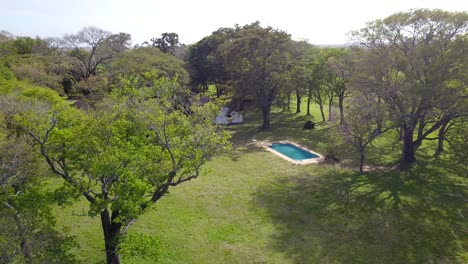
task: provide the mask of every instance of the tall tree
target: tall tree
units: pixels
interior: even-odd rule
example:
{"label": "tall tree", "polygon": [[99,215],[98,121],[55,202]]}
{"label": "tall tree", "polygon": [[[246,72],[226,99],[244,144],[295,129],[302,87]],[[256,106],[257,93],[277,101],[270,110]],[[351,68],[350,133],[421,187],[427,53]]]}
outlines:
{"label": "tall tree", "polygon": [[330,79],[333,90],[336,95],[338,99],[338,106],[340,114],[340,123],[343,124],[345,120],[344,115],[344,102],[345,98],[349,96],[350,91],[348,85],[349,81],[353,74],[354,70],[354,53],[349,49],[334,49],[328,57],[326,63],[326,67],[330,74]]}
{"label": "tall tree", "polygon": [[209,36],[207,36],[190,47],[188,58],[188,63],[190,75],[193,83],[192,84],[195,88],[201,86],[203,90],[207,90],[209,84],[214,84],[217,89],[217,96],[219,96],[225,91],[221,88],[225,87],[229,79],[225,67],[225,63],[223,55],[220,50],[223,43],[234,37],[234,29],[230,28],[220,28]]}
{"label": "tall tree", "polygon": [[312,45],[305,41],[292,41],[291,46],[291,59],[290,78],[291,85],[294,86],[294,90],[296,97],[296,113],[301,113],[301,100],[305,93],[310,90],[309,85],[311,84],[310,80],[311,74],[310,69],[307,64],[310,63],[310,59],[314,57],[313,54],[314,49]]}
{"label": "tall tree", "polygon": [[403,144],[400,165],[402,169],[416,160],[415,155],[416,151],[421,144],[431,133],[436,131],[453,117],[457,107],[466,97],[465,86],[458,80],[460,71],[464,70],[468,41],[466,34],[468,27],[468,14],[464,12],[452,13],[439,10],[418,9],[405,13],[398,13],[390,16],[383,20],[378,20],[368,24],[366,28],[354,33],[357,43],[367,50],[367,63],[376,67],[361,66],[361,86],[374,94],[387,104],[396,124],[401,128],[403,135]]}
{"label": "tall tree", "polygon": [[262,129],[270,129],[270,113],[272,105],[277,96],[280,89],[281,79],[284,78],[289,66],[289,50],[290,36],[285,32],[268,27],[263,29],[258,22],[236,29],[235,38],[231,41],[227,42],[223,45],[225,62],[228,70],[231,74],[234,85],[235,92],[241,96],[250,96],[254,98],[258,108],[262,114]]}
{"label": "tall tree", "polygon": [[41,154],[53,172],[64,180],[64,187],[72,197],[82,195],[88,202],[90,206],[88,214],[92,216],[100,216],[104,238],[107,263],[119,263],[118,246],[121,238],[141,214],[166,194],[170,187],[195,179],[202,173],[202,165],[209,159],[227,148],[227,134],[211,123],[217,111],[211,104],[201,105],[192,102],[189,114],[182,103],[184,91],[175,81],[153,78],[152,83],[147,75],[144,83],[140,78],[131,78],[124,82],[120,82],[109,98],[105,98],[96,108],[85,112],[72,108],[56,96],[38,97],[38,91],[22,93],[23,98],[29,98],[31,107],[17,117],[17,123],[37,144]]}
{"label": "tall tree", "polygon": [[167,53],[173,55],[175,54],[176,50],[176,48],[180,46],[178,34],[171,32],[173,33],[166,33],[168,32],[161,34],[161,38],[152,38],[151,41],[153,46],[159,48],[163,53]]}
{"label": "tall tree", "polygon": [[96,74],[96,71],[99,65],[111,59],[116,53],[120,53],[129,48],[130,44],[131,36],[125,33],[113,34],[110,32],[91,26],[82,29],[75,34],[68,34],[64,36],[62,40],[65,48],[71,50],[70,55],[78,60],[78,67],[74,70],[74,74],[78,81],[81,80],[88,80],[91,76]]}
{"label": "tall tree", "polygon": [[309,82],[307,92],[308,99],[307,102],[307,115],[310,115],[310,108],[311,100],[318,104],[321,116],[322,121],[326,121],[325,117],[324,108],[325,97],[324,92],[323,83],[324,73],[323,75],[324,64],[320,61],[320,57],[315,57],[315,55],[307,65],[307,68],[309,72],[308,79]]}

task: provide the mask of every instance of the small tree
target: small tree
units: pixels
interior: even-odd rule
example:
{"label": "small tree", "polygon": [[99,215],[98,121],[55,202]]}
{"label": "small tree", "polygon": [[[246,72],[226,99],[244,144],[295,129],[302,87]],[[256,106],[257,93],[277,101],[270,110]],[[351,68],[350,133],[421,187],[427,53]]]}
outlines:
{"label": "small tree", "polygon": [[380,108],[378,104],[371,99],[367,99],[363,97],[355,97],[348,108],[346,113],[347,115],[345,123],[340,127],[346,142],[355,148],[359,155],[359,169],[360,173],[363,173],[366,147],[378,136],[383,132],[377,122],[385,119],[384,117],[385,113],[384,109]]}

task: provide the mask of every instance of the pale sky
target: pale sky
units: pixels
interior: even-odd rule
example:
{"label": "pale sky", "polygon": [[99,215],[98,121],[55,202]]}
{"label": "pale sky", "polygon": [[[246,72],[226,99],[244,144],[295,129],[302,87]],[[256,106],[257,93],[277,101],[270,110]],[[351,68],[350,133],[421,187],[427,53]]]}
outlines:
{"label": "pale sky", "polygon": [[115,33],[123,32],[132,34],[132,44],[139,44],[154,37],[158,37],[164,32],[177,32],[180,42],[191,45],[221,27],[232,27],[237,24],[244,25],[259,20],[263,26],[270,26],[289,32],[295,40],[305,39],[314,44],[343,44],[349,42],[347,32],[364,27],[366,22],[385,17],[394,13],[415,8],[437,8],[449,11],[468,11],[468,0],[350,0],[308,0],[163,0],[0,0],[0,30],[6,30],[17,36],[61,37],[64,33],[75,33],[84,26],[95,26]]}

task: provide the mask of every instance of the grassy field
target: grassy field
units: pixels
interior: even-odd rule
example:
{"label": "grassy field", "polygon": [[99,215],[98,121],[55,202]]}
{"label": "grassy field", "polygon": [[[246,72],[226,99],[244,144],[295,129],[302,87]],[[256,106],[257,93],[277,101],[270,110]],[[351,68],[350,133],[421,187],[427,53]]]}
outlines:
{"label": "grassy field", "polygon": [[[175,188],[136,223],[129,231],[134,250],[133,254],[123,254],[123,263],[385,263],[454,263],[467,261],[467,249],[466,203],[459,196],[466,197],[467,182],[450,162],[433,159],[430,147],[420,150],[419,162],[409,171],[375,171],[360,175],[352,170],[333,165],[315,165],[295,166],[256,146],[252,140],[275,140],[288,139],[325,154],[332,144],[344,161],[353,165],[352,149],[333,137],[331,124],[318,123],[317,128],[309,131],[302,130],[303,123],[310,118],[303,115],[277,111],[272,114],[272,131],[261,132],[257,130],[260,124],[259,116],[250,112],[245,115],[245,123],[227,127],[232,134],[233,150],[225,156],[216,158],[205,166],[213,172]],[[72,206],[56,209],[59,224],[77,237],[77,242],[82,246],[75,251],[82,263],[102,263],[104,259],[102,236],[99,219],[81,215],[88,205],[81,201]],[[378,165],[393,165],[398,161],[399,147],[394,135],[388,135],[377,142],[369,153],[369,162]],[[312,116],[320,117],[315,108]],[[144,235],[138,240],[136,235]]]}

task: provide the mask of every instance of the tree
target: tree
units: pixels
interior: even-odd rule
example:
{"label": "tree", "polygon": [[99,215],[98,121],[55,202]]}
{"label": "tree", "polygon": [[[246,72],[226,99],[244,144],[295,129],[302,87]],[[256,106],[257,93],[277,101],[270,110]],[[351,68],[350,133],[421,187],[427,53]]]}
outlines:
{"label": "tree", "polygon": [[[291,78],[291,83],[294,87],[294,89],[296,96],[296,113],[301,113],[301,100],[304,94],[312,88],[308,87],[312,84],[310,80],[311,74],[310,69],[307,64],[311,61],[309,60],[314,57],[314,50],[312,45],[305,41],[292,41],[291,46],[291,60],[292,60],[290,72]],[[310,108],[307,113],[310,115]],[[291,96],[289,94],[288,98]]]}
{"label": "tree", "polygon": [[464,71],[464,64],[467,42],[466,34],[468,27],[468,16],[467,12],[452,13],[439,10],[418,9],[405,13],[397,13],[383,20],[379,20],[369,23],[367,27],[354,34],[357,43],[366,50],[367,66],[361,62],[360,72],[361,86],[382,100],[387,105],[396,124],[403,132],[403,145],[399,167],[403,168],[415,161],[415,153],[427,136],[436,131],[455,115],[457,107],[466,96],[462,82],[458,81],[460,71]]}
{"label": "tree", "polygon": [[189,76],[187,72],[184,68],[184,62],[171,55],[165,54],[158,49],[153,47],[143,47],[141,48],[135,48],[129,51],[120,54],[115,57],[110,64],[109,70],[110,76],[110,83],[115,84],[118,80],[120,76],[138,75],[142,75],[147,72],[155,70],[159,73],[159,77],[165,77],[169,79],[177,78],[177,82],[182,85],[187,85],[189,82]]}
{"label": "tree", "polygon": [[114,34],[96,27],[89,26],[82,29],[76,34],[68,34],[64,36],[62,40],[65,48],[71,50],[70,55],[78,60],[78,67],[72,72],[77,80],[88,80],[91,76],[96,74],[96,71],[99,65],[109,60],[116,54],[124,51],[129,48],[131,37],[129,34],[124,33]]}
{"label": "tree", "polygon": [[344,99],[349,96],[348,82],[353,74],[354,68],[354,59],[352,50],[346,49],[334,49],[332,53],[327,59],[326,68],[330,71],[332,84],[334,92],[338,98],[338,105],[340,113],[340,124],[344,124],[345,119],[344,116]]}
{"label": "tree", "polygon": [[326,121],[325,117],[324,108],[324,100],[325,102],[324,93],[323,82],[322,78],[324,77],[323,73],[323,69],[324,65],[320,62],[319,58],[315,58],[315,59],[308,63],[307,68],[309,71],[309,83],[307,91],[308,98],[307,105],[307,115],[310,115],[310,104],[312,100],[319,105],[320,112],[322,121]]}
{"label": "tree", "polygon": [[[54,174],[58,175],[65,181],[61,190],[70,198],[82,195],[90,203],[89,216],[100,216],[104,238],[107,263],[119,263],[118,247],[122,237],[139,216],[166,194],[170,187],[195,179],[203,172],[202,166],[208,159],[221,153],[228,147],[227,134],[211,123],[217,111],[211,104],[202,105],[192,102],[189,113],[185,112],[184,98],[179,95],[187,92],[175,82],[155,77],[149,82],[151,76],[146,76],[144,83],[137,77],[120,82],[110,97],[105,98],[96,108],[85,112],[72,108],[55,96],[40,96],[41,91],[23,93],[23,97],[35,99],[30,102],[32,107],[17,117],[17,123],[37,144],[41,154]],[[46,111],[37,112],[34,107],[38,100],[48,107]]]}
{"label": "tree", "polygon": [[14,104],[9,96],[1,96],[0,101],[0,119],[1,123],[0,134],[0,262],[5,263],[74,263],[74,257],[67,252],[75,245],[73,238],[65,235],[55,229],[55,223],[51,208],[54,198],[53,192],[46,189],[42,183],[49,177],[44,164],[26,137],[20,134],[14,126],[13,118],[19,107],[29,107],[20,103]]}
{"label": "tree", "polygon": [[387,130],[378,126],[379,122],[377,122],[386,120],[385,113],[386,113],[385,109],[382,109],[382,105],[375,101],[374,98],[367,98],[363,95],[354,97],[350,105],[347,109],[347,114],[346,121],[342,124],[341,129],[345,139],[345,141],[356,149],[359,155],[359,172],[363,174],[363,170],[365,158],[365,151],[367,146],[372,143],[373,140]]}
{"label": "tree", "polygon": [[221,88],[225,87],[230,78],[226,70],[224,58],[221,49],[222,44],[234,37],[234,29],[230,28],[220,28],[209,36],[207,36],[190,47],[188,58],[188,68],[192,82],[192,85],[196,88],[193,90],[198,90],[197,87],[201,86],[203,90],[207,90],[209,84],[215,84],[217,91],[216,93],[218,97],[225,91]]}
{"label": "tree", "polygon": [[151,41],[153,46],[158,48],[164,53],[174,55],[176,51],[177,47],[179,47],[180,46],[178,34],[171,32],[173,33],[166,33],[168,32],[161,34],[161,38],[152,38]]}
{"label": "tree", "polygon": [[256,101],[257,107],[262,113],[262,129],[270,129],[270,112],[272,104],[276,98],[280,89],[281,79],[284,79],[289,66],[289,50],[290,36],[285,32],[271,28],[272,27],[262,28],[258,22],[236,29],[234,40],[224,43],[223,50],[226,66],[234,83],[234,91],[241,97],[252,96]]}
{"label": "tree", "polygon": [[72,67],[70,63],[70,58],[61,54],[53,54],[45,55],[33,54],[26,56],[19,56],[10,60],[10,66],[12,71],[19,80],[27,80],[33,84],[38,86],[47,87],[52,89],[63,95],[68,93],[64,86],[64,81],[73,78],[69,73]]}
{"label": "tree", "polygon": [[4,42],[7,41],[12,40],[14,39],[14,35],[9,32],[5,30],[1,30],[0,33],[0,42]]}
{"label": "tree", "polygon": [[468,165],[466,162],[468,159],[468,153],[466,150],[468,147],[468,122],[465,117],[465,119],[456,120],[459,122],[454,123],[453,128],[449,130],[446,135],[448,144],[449,144],[451,152],[448,153],[449,157],[454,161],[453,163],[458,165],[456,167],[461,167],[460,172],[464,173],[468,170]]}

